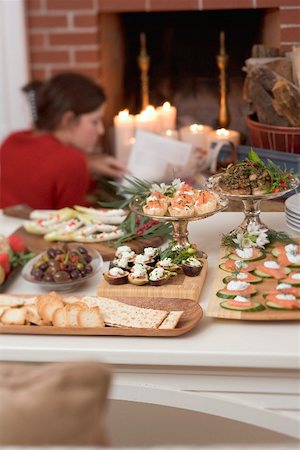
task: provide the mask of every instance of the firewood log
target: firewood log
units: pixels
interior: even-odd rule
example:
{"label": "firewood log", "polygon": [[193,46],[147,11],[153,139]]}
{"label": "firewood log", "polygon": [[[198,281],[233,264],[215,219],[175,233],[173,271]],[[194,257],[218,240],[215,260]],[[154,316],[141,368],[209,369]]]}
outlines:
{"label": "firewood log", "polygon": [[286,80],[280,79],[273,85],[272,91],[274,98],[273,104],[274,108],[278,114],[287,118],[291,126],[300,127],[300,89],[296,86]]}

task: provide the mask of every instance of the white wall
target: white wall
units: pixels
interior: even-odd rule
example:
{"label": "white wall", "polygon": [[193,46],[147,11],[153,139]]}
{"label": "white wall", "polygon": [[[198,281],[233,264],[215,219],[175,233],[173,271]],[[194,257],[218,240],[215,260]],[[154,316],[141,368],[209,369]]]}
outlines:
{"label": "white wall", "polygon": [[27,128],[30,123],[30,117],[29,108],[25,97],[20,88],[29,81],[26,33],[25,20],[25,9],[24,0],[0,0],[0,142],[9,132],[19,129]]}

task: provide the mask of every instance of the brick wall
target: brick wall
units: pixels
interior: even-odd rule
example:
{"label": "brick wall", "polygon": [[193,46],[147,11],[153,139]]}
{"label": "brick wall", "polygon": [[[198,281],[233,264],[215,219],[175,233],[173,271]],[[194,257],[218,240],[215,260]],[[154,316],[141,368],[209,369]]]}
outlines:
{"label": "brick wall", "polygon": [[133,12],[144,11],[166,11],[224,9],[279,8],[280,40],[280,46],[285,51],[289,51],[294,43],[300,43],[300,11],[299,0],[228,0],[224,3],[224,0],[25,0],[27,16],[29,51],[29,62],[32,79],[44,79],[55,73],[66,70],[77,70],[101,81],[102,77],[101,48],[101,13]]}

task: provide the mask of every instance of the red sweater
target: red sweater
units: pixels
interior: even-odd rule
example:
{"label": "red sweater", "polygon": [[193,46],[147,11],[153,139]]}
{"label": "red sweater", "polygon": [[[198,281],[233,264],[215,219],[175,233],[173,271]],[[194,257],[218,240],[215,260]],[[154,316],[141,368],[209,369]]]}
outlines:
{"label": "red sweater", "polygon": [[29,131],[21,131],[10,135],[3,143],[0,149],[0,208],[20,204],[26,204],[35,209],[58,209],[67,206],[71,207],[77,204],[86,204],[85,197],[88,191],[90,180],[85,156],[77,149],[66,146],[50,134],[36,135]]}

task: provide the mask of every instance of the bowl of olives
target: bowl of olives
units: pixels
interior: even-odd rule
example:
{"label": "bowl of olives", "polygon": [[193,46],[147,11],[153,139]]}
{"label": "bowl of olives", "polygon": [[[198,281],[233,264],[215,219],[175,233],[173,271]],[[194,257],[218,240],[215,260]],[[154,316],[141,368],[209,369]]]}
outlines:
{"label": "bowl of olives", "polygon": [[99,252],[91,248],[88,249],[82,245],[76,244],[64,244],[63,246],[50,248],[29,261],[23,268],[22,275],[25,280],[38,285],[46,289],[61,291],[72,290],[93,277],[99,272],[103,264],[103,259]]}

